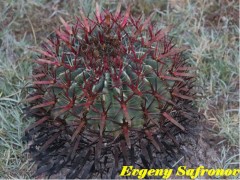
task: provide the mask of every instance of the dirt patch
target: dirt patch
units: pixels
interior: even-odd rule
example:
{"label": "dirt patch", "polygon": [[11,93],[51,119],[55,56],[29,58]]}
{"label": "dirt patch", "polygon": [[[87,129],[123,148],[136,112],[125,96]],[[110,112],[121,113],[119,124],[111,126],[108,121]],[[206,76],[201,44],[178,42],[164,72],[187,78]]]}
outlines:
{"label": "dirt patch", "polygon": [[[185,134],[178,137],[183,143],[181,148],[185,156],[176,166],[183,165],[188,167],[186,168],[196,168],[199,166],[203,166],[210,169],[221,168],[239,168],[238,164],[228,166],[224,163],[230,158],[235,155],[237,155],[239,151],[237,147],[230,147],[229,146],[227,141],[222,137],[216,135],[214,128],[214,124],[212,124],[207,120],[203,120],[199,122],[196,128],[191,129],[190,135]],[[227,154],[228,155],[224,156],[224,151],[223,147],[229,147]],[[213,177],[205,176],[201,178],[208,178],[217,179]],[[172,176],[173,179],[180,177]]]}

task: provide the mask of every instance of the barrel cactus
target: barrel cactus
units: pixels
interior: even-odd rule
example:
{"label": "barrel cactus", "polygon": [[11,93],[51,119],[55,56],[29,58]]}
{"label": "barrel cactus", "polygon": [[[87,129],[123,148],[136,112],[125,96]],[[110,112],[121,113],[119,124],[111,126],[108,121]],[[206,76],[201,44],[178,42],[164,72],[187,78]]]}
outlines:
{"label": "barrel cactus", "polygon": [[29,143],[28,151],[37,165],[35,176],[42,174],[49,177],[53,174],[64,171],[67,178],[92,178],[96,177],[115,178],[119,173],[123,165],[132,165],[139,168],[164,167],[171,166],[169,159],[173,159],[180,146],[176,138],[178,134],[187,133],[188,129],[184,126],[196,116],[192,112],[194,96],[193,88],[195,76],[192,72],[192,68],[182,54],[185,48],[177,48],[168,34],[172,26],[160,29],[151,20],[151,16],[145,19],[132,17],[129,7],[123,14],[119,5],[115,13],[111,13],[107,10],[101,12],[97,4],[94,19],[87,18],[81,10],[80,16],[73,25],[68,23],[61,17],[62,26],[52,36],[45,40],[41,48],[35,50],[40,55],[34,60],[35,64],[33,69],[32,80],[29,93],[26,99],[28,106],[27,115],[35,118],[35,122],[28,127],[25,132],[25,138]]}

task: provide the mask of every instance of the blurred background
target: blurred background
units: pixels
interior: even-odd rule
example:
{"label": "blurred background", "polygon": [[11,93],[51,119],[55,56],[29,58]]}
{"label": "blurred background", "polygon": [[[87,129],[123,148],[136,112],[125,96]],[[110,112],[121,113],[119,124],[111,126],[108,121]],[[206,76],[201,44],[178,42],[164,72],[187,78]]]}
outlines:
{"label": "blurred background", "polygon": [[[202,120],[202,132],[196,148],[198,149],[195,159],[200,164],[212,168],[230,168],[239,165],[239,57],[239,2],[234,0],[135,0],[121,0],[123,12],[129,4],[133,7],[131,11],[134,16],[143,15],[144,18],[153,12],[153,21],[160,22],[161,26],[174,25],[171,35],[175,38],[175,41],[178,46],[185,45],[189,46],[189,50],[186,52],[190,54],[189,62],[198,67],[198,79],[197,83],[199,86],[198,95],[202,97],[197,100],[196,104],[199,108],[206,118]],[[24,88],[28,83],[32,64],[31,60],[34,54],[29,48],[41,45],[42,41],[61,25],[59,18],[60,16],[69,22],[74,22],[79,13],[79,9],[82,8],[89,18],[93,16],[96,2],[104,9],[109,9],[114,12],[119,1],[115,0],[11,0],[0,0],[0,155],[0,178],[29,178],[32,171],[32,166],[27,155],[22,153],[25,149],[26,145],[22,143],[21,139],[25,128],[33,119],[23,119],[21,102],[25,95]]]}

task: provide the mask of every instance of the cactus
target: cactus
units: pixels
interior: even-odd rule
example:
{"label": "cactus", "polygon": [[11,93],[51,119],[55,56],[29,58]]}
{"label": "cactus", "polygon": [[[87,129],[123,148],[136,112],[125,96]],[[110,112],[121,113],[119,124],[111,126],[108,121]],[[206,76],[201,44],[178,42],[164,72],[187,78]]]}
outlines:
{"label": "cactus", "polygon": [[193,108],[195,75],[191,73],[193,69],[183,55],[184,48],[177,48],[168,34],[172,27],[170,26],[159,30],[156,25],[151,22],[151,16],[145,19],[132,17],[129,7],[125,13],[121,13],[119,5],[115,13],[111,13],[107,10],[101,13],[97,4],[95,18],[91,19],[86,17],[81,10],[80,16],[72,26],[61,17],[62,28],[56,31],[53,36],[45,40],[41,49],[34,49],[40,55],[34,60],[35,64],[33,71],[31,90],[26,100],[28,104],[27,116],[35,117],[35,121],[25,130],[25,137],[30,144],[28,149],[34,161],[38,164],[35,176],[42,174],[49,176],[67,168],[66,178],[87,178],[96,177],[115,178],[123,165],[132,165],[137,167],[170,166],[168,159],[173,159],[180,144],[175,137],[180,133],[187,133],[187,129],[184,125],[194,118]]}

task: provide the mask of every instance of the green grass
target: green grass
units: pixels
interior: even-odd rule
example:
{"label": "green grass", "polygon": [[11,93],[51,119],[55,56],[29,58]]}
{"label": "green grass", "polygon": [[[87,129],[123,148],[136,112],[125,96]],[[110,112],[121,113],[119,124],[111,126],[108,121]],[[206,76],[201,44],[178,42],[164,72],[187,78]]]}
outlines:
{"label": "green grass", "polygon": [[31,69],[30,64],[24,59],[28,58],[24,52],[24,48],[26,45],[24,41],[17,42],[14,38],[9,32],[5,32],[5,34],[0,38],[3,40],[0,49],[0,75],[0,141],[0,177],[11,178],[26,178],[29,171],[29,165],[26,164],[27,157],[21,153],[26,149],[21,140],[24,130],[24,129],[29,122],[23,119],[22,112],[22,106],[20,103],[22,99],[22,95],[21,90],[24,86],[26,82],[26,78],[29,74]]}
{"label": "green grass", "polygon": [[[153,18],[165,26],[173,24],[174,28],[171,34],[174,36],[179,46],[186,45],[190,47],[187,53],[191,54],[189,61],[197,66],[199,77],[198,84],[204,88],[198,92],[205,98],[198,100],[198,105],[205,115],[207,120],[213,124],[216,136],[220,136],[224,137],[224,141],[220,142],[223,148],[222,153],[219,157],[219,166],[229,167],[230,163],[234,164],[239,163],[239,155],[230,150],[233,146],[239,148],[239,93],[238,95],[239,87],[239,32],[238,15],[239,5],[236,0],[229,3],[222,1],[210,1],[198,0],[194,1],[182,0],[178,5],[177,0],[173,1],[150,1],[144,0],[140,1],[132,0],[128,2],[134,3],[133,10],[136,15],[143,12],[146,14],[155,13]],[[0,155],[0,178],[29,178],[31,170],[31,166],[26,155],[22,153],[26,147],[21,140],[25,128],[31,121],[23,118],[22,111],[23,105],[20,103],[26,94],[22,89],[27,85],[28,81],[27,77],[31,74],[31,63],[32,53],[28,47],[37,45],[60,24],[58,17],[61,16],[68,20],[72,20],[74,15],[78,15],[78,8],[82,6],[87,14],[93,15],[95,1],[74,1],[70,0],[70,3],[47,0],[32,0],[28,1],[24,0],[17,1],[11,0],[0,2]],[[105,0],[100,2],[100,6],[114,9],[118,1]]]}

